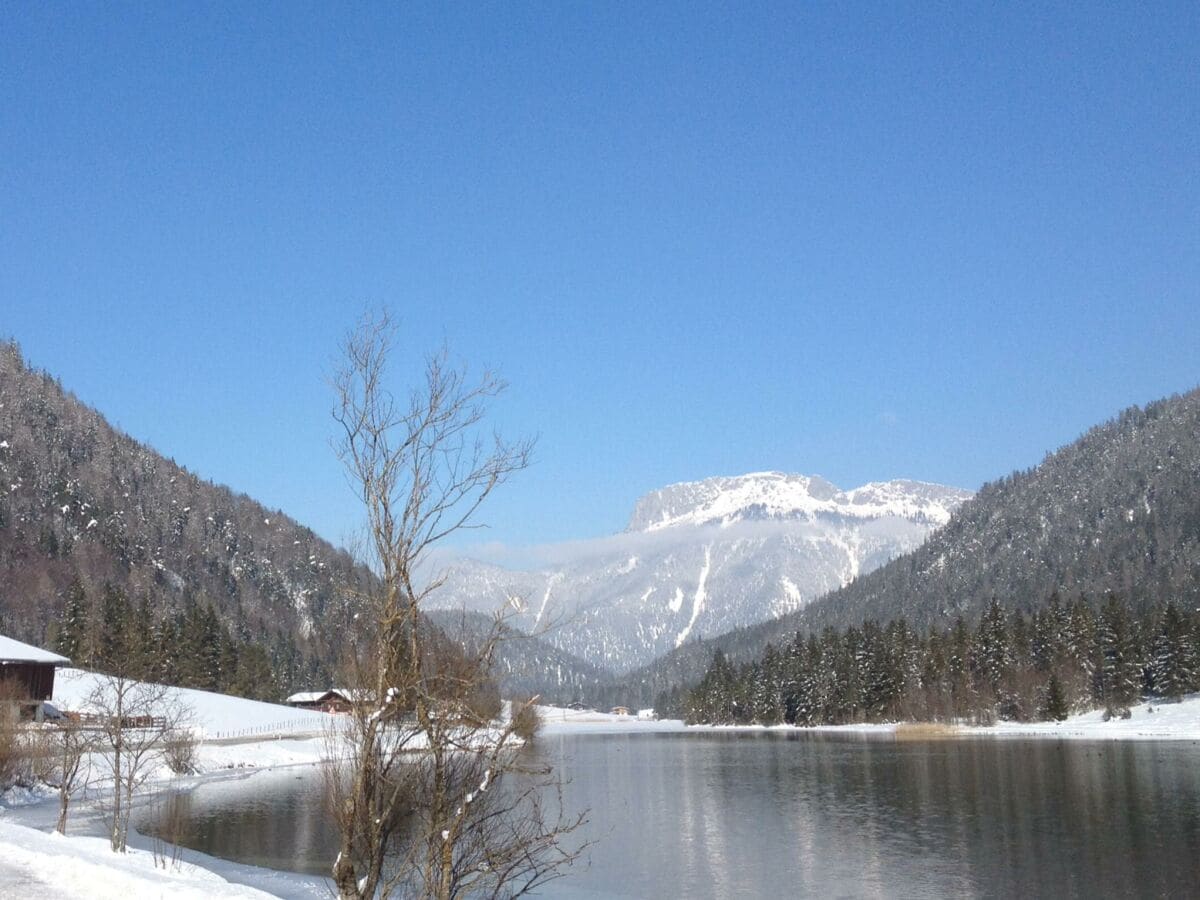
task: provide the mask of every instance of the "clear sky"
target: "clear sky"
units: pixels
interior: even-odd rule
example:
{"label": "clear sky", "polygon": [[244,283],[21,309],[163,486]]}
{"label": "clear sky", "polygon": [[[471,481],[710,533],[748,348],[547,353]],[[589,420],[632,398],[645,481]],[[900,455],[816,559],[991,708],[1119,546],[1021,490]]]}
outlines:
{"label": "clear sky", "polygon": [[358,515],[330,449],[328,374],[339,337],[366,305],[389,303],[402,322],[405,353],[419,355],[445,339],[460,359],[499,368],[513,385],[495,413],[502,429],[540,435],[536,464],[485,510],[492,540],[518,545],[601,535],[622,529],[637,495],[670,482],[768,469],[820,474],[843,486],[905,476],[969,487],[1029,464],[1125,406],[1196,386],[1200,372],[1200,4],[922,4],[504,4],[4,4],[0,9],[0,332],[122,428],[197,472],[281,508],[336,541],[349,533]]}

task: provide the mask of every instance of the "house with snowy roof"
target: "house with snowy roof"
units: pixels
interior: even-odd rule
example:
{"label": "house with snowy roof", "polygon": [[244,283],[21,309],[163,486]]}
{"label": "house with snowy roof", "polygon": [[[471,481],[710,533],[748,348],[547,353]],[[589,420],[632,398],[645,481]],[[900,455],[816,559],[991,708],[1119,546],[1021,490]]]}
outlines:
{"label": "house with snowy roof", "polygon": [[367,698],[367,692],[360,690],[334,688],[324,691],[301,692],[293,694],[286,699],[285,703],[296,708],[334,713],[343,713],[350,712],[356,704],[364,702]]}
{"label": "house with snowy roof", "polygon": [[16,711],[19,715],[31,717],[40,722],[44,716],[44,705],[53,695],[55,671],[58,667],[71,665],[68,658],[5,636],[0,636],[0,704]]}

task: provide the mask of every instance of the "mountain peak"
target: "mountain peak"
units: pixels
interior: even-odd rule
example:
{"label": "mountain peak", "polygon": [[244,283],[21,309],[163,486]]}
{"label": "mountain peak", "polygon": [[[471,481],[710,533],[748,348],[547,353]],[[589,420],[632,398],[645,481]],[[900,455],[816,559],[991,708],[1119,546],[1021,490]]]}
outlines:
{"label": "mountain peak", "polygon": [[647,532],[685,525],[726,525],[741,521],[761,519],[809,520],[834,517],[858,520],[897,517],[937,526],[945,525],[956,507],[971,496],[970,492],[956,488],[910,480],[872,482],[846,492],[820,476],[769,471],[674,484],[646,494],[637,501],[627,532]]}

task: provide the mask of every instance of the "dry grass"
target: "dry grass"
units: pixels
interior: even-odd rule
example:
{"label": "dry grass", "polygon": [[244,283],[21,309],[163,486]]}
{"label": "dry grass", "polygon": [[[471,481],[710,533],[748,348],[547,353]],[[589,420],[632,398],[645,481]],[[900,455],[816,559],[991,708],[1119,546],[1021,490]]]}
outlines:
{"label": "dry grass", "polygon": [[896,726],[895,733],[896,740],[927,740],[948,739],[958,737],[961,732],[957,726],[943,723],[930,722],[922,723],[901,723]]}

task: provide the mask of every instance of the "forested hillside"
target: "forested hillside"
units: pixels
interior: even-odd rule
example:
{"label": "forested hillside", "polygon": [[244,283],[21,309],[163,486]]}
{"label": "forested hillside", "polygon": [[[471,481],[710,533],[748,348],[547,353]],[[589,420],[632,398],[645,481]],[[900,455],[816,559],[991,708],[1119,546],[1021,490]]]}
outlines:
{"label": "forested hillside", "polygon": [[778,647],[769,644],[759,661],[735,666],[719,651],[699,684],[690,690],[670,690],[655,703],[661,712],[704,723],[814,725],[904,721],[993,723],[997,717],[1012,721],[1059,720],[1074,712],[1103,707],[1109,716],[1124,716],[1129,706],[1147,694],[1170,702],[1200,688],[1200,612],[1181,610],[1172,602],[1137,615],[1112,594],[1096,609],[1081,597],[1065,605],[1057,595],[1027,617],[1020,609],[1010,613],[994,600],[973,627],[959,617],[951,627],[916,632],[901,618],[884,624],[871,620],[841,630],[828,628]]}
{"label": "forested hillside", "polygon": [[[0,345],[0,631],[23,641],[66,648],[82,663],[103,661],[121,619],[136,620],[145,644],[153,633],[161,648],[173,647],[179,682],[226,690],[254,684],[259,695],[278,694],[298,686],[325,685],[338,649],[335,642],[342,589],[368,577],[349,557],[286,516],[197,476],[110,426],[99,413],[79,402],[50,375],[30,370],[14,342]],[[62,624],[69,600],[72,614]]]}
{"label": "forested hillside", "polygon": [[672,685],[698,682],[718,649],[736,661],[756,660],[768,643],[788,643],[798,631],[806,633],[903,618],[911,628],[946,627],[960,616],[975,624],[994,597],[1004,610],[1029,612],[1056,591],[1065,597],[1085,596],[1096,602],[1112,592],[1138,616],[1169,600],[1188,610],[1200,605],[1200,390],[1128,410],[1050,455],[1038,466],[986,485],[920,547],[802,609],[773,621],[684,646],[626,680],[623,686],[644,703]]}
{"label": "forested hillside", "polygon": [[[542,703],[564,705],[577,700],[590,700],[596,697],[601,686],[611,680],[610,673],[556,647],[546,638],[550,635],[535,636],[502,624],[500,631],[502,638],[497,645],[492,671],[495,679],[507,696],[526,697],[539,696]],[[477,613],[448,610],[432,610],[425,615],[449,639],[468,648],[477,648],[496,626],[494,618]]]}

